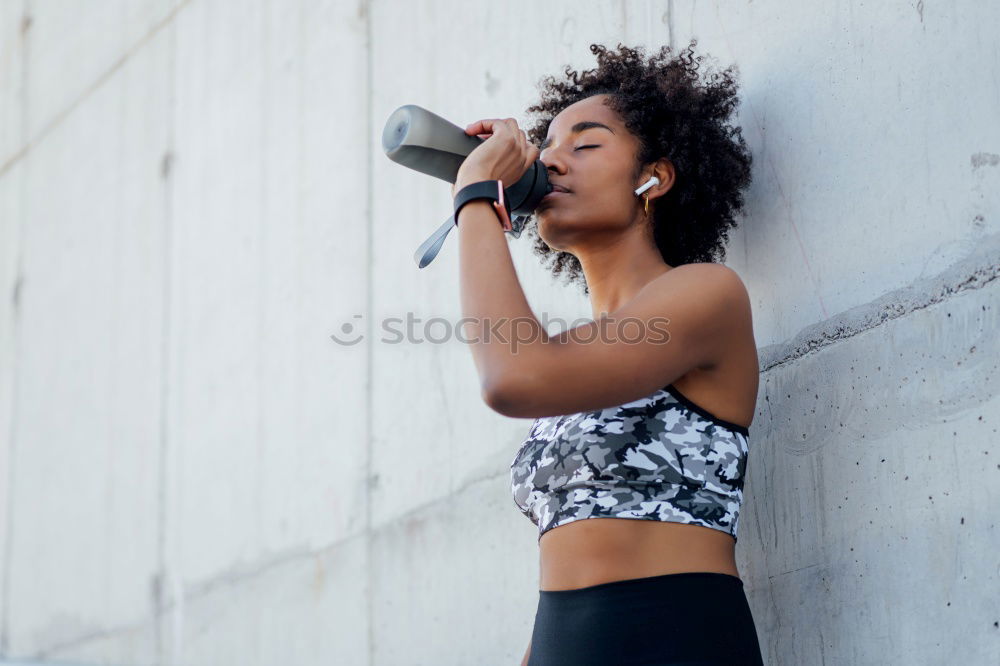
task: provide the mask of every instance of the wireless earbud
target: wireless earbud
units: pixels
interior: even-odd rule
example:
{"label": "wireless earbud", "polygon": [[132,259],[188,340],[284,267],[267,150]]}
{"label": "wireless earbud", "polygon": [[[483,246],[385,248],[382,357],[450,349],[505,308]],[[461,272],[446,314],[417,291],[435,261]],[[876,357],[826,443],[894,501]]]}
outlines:
{"label": "wireless earbud", "polygon": [[657,177],[653,176],[644,184],[639,188],[635,190],[635,195],[640,195],[649,189],[661,183]]}

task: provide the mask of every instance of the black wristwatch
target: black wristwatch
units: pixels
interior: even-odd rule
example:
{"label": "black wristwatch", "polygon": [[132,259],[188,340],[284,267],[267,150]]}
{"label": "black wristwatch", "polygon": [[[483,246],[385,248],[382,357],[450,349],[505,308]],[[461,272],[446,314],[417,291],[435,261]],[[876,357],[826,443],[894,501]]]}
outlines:
{"label": "black wristwatch", "polygon": [[511,212],[509,204],[504,196],[503,184],[501,180],[486,180],[466,185],[456,195],[454,201],[454,210],[453,219],[457,227],[459,210],[466,204],[476,199],[489,199],[493,203],[494,209],[500,218],[501,224],[505,231],[512,230],[512,225],[510,220]]}

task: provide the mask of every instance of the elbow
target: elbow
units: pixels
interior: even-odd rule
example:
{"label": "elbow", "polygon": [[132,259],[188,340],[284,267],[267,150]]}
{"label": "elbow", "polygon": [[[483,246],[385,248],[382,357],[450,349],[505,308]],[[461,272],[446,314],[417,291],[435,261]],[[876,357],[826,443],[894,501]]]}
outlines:
{"label": "elbow", "polygon": [[492,381],[487,381],[482,384],[481,394],[484,401],[492,410],[502,415],[510,417],[514,416],[513,409],[510,400],[511,393],[506,385],[499,382]]}

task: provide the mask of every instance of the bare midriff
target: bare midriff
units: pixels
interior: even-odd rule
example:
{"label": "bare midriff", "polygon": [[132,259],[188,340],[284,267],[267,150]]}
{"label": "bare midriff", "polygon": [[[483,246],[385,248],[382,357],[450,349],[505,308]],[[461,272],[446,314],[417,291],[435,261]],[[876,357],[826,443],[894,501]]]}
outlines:
{"label": "bare midriff", "polygon": [[739,577],[735,559],[735,539],[728,533],[704,526],[639,519],[617,518],[589,518],[575,521],[548,530],[539,540],[540,560],[540,589],[544,591],[568,590],[622,580],[685,572],[719,572]]}

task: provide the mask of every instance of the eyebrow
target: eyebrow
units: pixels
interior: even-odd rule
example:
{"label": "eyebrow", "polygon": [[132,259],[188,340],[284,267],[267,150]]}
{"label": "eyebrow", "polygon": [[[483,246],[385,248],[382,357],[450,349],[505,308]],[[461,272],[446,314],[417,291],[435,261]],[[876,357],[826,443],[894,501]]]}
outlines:
{"label": "eyebrow", "polygon": [[[581,121],[572,126],[570,132],[572,134],[576,134],[591,128],[604,128],[614,133],[613,129],[602,123],[594,121]],[[539,150],[543,150],[551,144],[551,138],[546,138],[539,147]]]}

